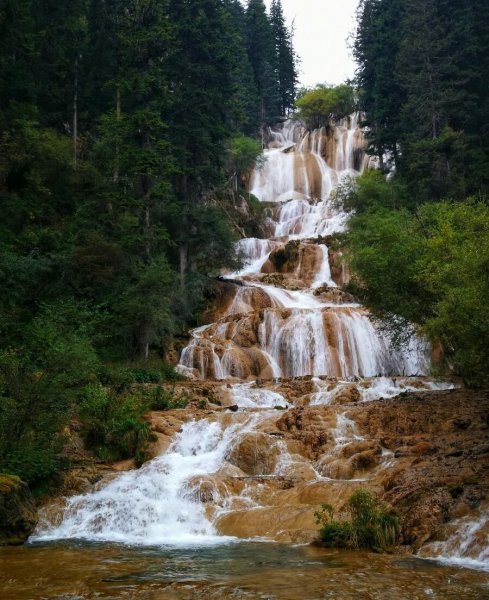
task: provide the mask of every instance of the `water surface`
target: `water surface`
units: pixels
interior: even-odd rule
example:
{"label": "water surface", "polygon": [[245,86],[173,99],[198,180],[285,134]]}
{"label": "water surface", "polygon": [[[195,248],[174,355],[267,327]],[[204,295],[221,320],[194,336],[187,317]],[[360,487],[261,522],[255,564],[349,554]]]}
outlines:
{"label": "water surface", "polygon": [[113,544],[65,543],[56,542],[30,545],[17,548],[0,548],[0,599],[5,600],[79,600],[132,598],[144,600],[234,598],[270,600],[311,600],[331,598],[335,600],[406,600],[429,599],[478,600],[489,599],[489,572],[458,568],[413,558],[357,552],[330,551],[307,546],[296,547],[267,543],[241,543],[202,548],[129,547]]}

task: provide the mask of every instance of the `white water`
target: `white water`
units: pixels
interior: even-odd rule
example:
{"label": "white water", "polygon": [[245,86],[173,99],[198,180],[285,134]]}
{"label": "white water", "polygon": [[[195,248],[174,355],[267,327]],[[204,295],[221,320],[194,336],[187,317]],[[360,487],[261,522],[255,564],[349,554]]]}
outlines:
{"label": "white water", "polygon": [[214,474],[225,465],[225,457],[240,437],[255,428],[260,419],[260,415],[252,415],[244,423],[240,421],[224,429],[219,422],[198,421],[185,424],[167,452],[146,464],[141,469],[123,473],[99,490],[89,494],[69,498],[60,526],[40,525],[31,541],[70,539],[75,538],[96,541],[122,542],[128,544],[161,545],[181,546],[219,544],[229,542],[232,538],[220,536],[206,515],[204,505],[198,498],[196,477]]}
{"label": "white water", "polygon": [[320,268],[315,277],[312,287],[314,290],[324,285],[331,287],[337,287],[337,284],[333,281],[331,273],[331,269],[329,261],[329,251],[326,245],[321,245],[320,247],[322,254],[322,260]]}
{"label": "white water", "polygon": [[232,398],[234,403],[241,408],[269,408],[273,409],[278,407],[285,408],[290,406],[289,402],[280,394],[271,390],[256,387],[255,383],[246,383],[233,385],[231,391]]}
{"label": "white water", "polygon": [[419,553],[421,557],[435,559],[439,561],[471,568],[489,570],[489,510],[480,510],[477,520],[472,517],[465,517],[450,523],[451,533],[445,541],[435,541],[424,546]]}
{"label": "white water", "polygon": [[447,381],[440,381],[418,378],[403,378],[377,377],[379,378],[366,379],[359,381],[350,381],[346,380],[333,382],[316,378],[313,379],[317,390],[314,394],[311,400],[311,406],[326,405],[332,404],[346,389],[355,388],[359,392],[360,401],[365,402],[383,399],[389,399],[406,392],[410,392],[430,390],[430,391],[454,389],[455,385],[451,382]]}
{"label": "white water", "polygon": [[[259,279],[272,251],[290,239],[323,236],[345,230],[349,215],[334,210],[329,201],[330,192],[342,178],[360,172],[365,166],[362,136],[355,116],[338,124],[334,131],[334,155],[329,165],[325,158],[327,141],[325,129],[309,133],[291,122],[270,134],[272,142],[264,169],[254,172],[251,191],[261,200],[275,203],[275,234],[280,240],[245,239],[238,243],[246,262],[242,270],[229,276],[237,279],[246,277],[246,285],[239,287],[222,320],[193,330],[191,343],[181,353],[180,370],[187,375],[204,379],[255,378],[263,374],[255,370],[267,364],[267,377],[315,375],[341,377],[337,383],[315,378],[316,391],[311,400],[311,405],[330,404],[351,382],[346,378],[355,378],[355,385],[362,401],[392,397],[405,390],[428,389],[446,389],[447,384],[399,377],[426,373],[429,366],[429,350],[414,337],[409,348],[394,351],[360,306],[351,304],[332,305],[313,295],[314,290],[323,285],[337,287],[332,276],[328,249],[322,240],[317,240],[323,256],[309,289],[289,290],[262,283]],[[233,539],[218,534],[212,517],[199,498],[199,478],[210,478],[231,467],[226,458],[242,436],[255,430],[270,409],[291,406],[281,393],[256,386],[251,380],[230,386],[230,400],[241,409],[228,423],[203,420],[185,424],[167,452],[137,470],[122,474],[90,494],[69,499],[60,525],[40,524],[33,540],[81,539],[153,545],[192,546],[226,543]],[[458,560],[465,564],[487,563],[489,543],[479,548],[480,535],[489,518],[483,514],[480,519],[461,524],[460,530],[440,546],[433,547],[431,554],[445,560]],[[342,412],[331,432],[335,443],[333,455],[350,443],[362,440],[352,419]],[[253,509],[261,506],[246,485],[239,496],[219,497],[219,489],[215,488],[214,505],[223,513],[237,505]],[[300,459],[290,455],[283,440],[274,439],[269,447],[280,450],[275,474],[287,474]],[[253,321],[260,321],[256,327],[257,343],[243,338],[241,330],[254,326]],[[243,420],[243,411],[253,414]],[[393,458],[386,452],[384,462]]]}

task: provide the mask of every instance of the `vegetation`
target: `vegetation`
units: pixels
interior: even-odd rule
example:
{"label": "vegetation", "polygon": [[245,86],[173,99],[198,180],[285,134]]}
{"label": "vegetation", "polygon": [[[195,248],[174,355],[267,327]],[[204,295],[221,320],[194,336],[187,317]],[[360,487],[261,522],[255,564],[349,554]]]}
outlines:
{"label": "vegetation", "polygon": [[311,89],[305,89],[299,94],[296,104],[298,111],[296,115],[308,128],[314,129],[330,125],[331,121],[336,121],[346,117],[354,112],[356,105],[354,91],[353,87],[348,84],[342,84],[337,86],[319,85]]}
{"label": "vegetation", "polygon": [[489,7],[473,0],[455,5],[448,0],[361,0],[358,11],[358,25],[354,41],[354,54],[359,66],[357,73],[360,107],[364,111],[371,153],[376,154],[383,164],[385,156],[394,158],[398,174],[403,176],[413,201],[417,204],[449,197],[462,198],[476,194],[487,195],[489,182],[489,142],[487,134],[489,123],[489,94],[487,76],[489,65]]}
{"label": "vegetation", "polygon": [[489,53],[489,9],[471,0],[455,8],[445,0],[362,0],[358,13],[358,27],[354,42],[354,51],[358,64],[359,108],[364,112],[370,153],[379,156],[381,170],[364,174],[357,182],[345,182],[336,193],[336,202],[357,213],[351,223],[352,268],[356,276],[352,288],[398,339],[405,339],[410,332],[408,321],[417,324],[434,343],[441,343],[448,366],[472,385],[487,384],[489,369],[489,317],[484,300],[488,293],[487,267],[489,258],[489,171],[488,112],[489,90],[486,76]]}
{"label": "vegetation", "polygon": [[[219,200],[233,191],[229,183],[234,174],[241,175],[260,151],[259,133],[263,123],[284,116],[294,103],[296,68],[291,33],[284,24],[281,2],[276,0],[269,15],[262,0],[251,0],[246,10],[238,0],[127,0],[61,0],[53,3],[34,0],[7,0],[0,6],[0,284],[3,290],[0,305],[0,470],[20,475],[33,486],[62,469],[63,429],[73,415],[81,415],[87,438],[100,454],[111,458],[129,455],[144,446],[145,428],[141,410],[149,404],[127,390],[131,383],[157,383],[176,379],[175,373],[162,362],[174,336],[194,325],[215,291],[215,277],[223,267],[235,267],[233,218]],[[251,44],[260,31],[262,46]]]}
{"label": "vegetation", "polygon": [[409,209],[404,206],[405,188],[396,178],[388,182],[381,173],[369,172],[353,182],[350,195],[342,188],[336,199],[346,198],[346,205],[355,209],[357,214],[350,221],[351,266],[355,276],[350,290],[361,298],[382,321],[390,333],[401,342],[406,340],[412,330],[407,323],[416,323],[433,342],[442,344],[448,365],[470,385],[480,385],[488,381],[489,363],[489,311],[483,299],[489,294],[487,271],[489,260],[489,204],[481,199],[429,203]]}
{"label": "vegetation", "polygon": [[327,548],[346,548],[353,549],[362,548],[378,550],[384,550],[395,545],[399,538],[399,525],[397,517],[391,508],[381,502],[368,491],[358,490],[351,495],[347,507],[351,521],[339,521],[334,519],[334,510],[330,504],[323,504],[320,511],[316,512],[316,522],[321,525],[320,536],[321,541]]}

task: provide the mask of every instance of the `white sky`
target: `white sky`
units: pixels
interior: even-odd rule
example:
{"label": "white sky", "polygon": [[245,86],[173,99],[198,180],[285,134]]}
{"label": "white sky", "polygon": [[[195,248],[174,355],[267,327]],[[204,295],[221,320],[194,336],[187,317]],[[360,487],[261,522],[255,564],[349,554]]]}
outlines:
{"label": "white sky", "polygon": [[[355,66],[347,44],[347,38],[354,27],[355,19],[355,13],[359,0],[282,0],[285,15],[289,25],[295,18],[295,45],[296,51],[302,60],[300,79],[302,84],[310,86],[320,83],[338,84],[349,78],[353,77]],[[265,0],[268,8],[272,0]]]}

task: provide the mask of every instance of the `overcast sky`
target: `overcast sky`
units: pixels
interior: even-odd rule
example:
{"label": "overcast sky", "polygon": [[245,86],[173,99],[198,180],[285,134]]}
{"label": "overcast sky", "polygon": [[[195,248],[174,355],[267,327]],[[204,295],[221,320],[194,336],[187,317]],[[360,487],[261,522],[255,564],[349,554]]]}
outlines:
{"label": "overcast sky", "polygon": [[[347,45],[347,38],[354,27],[354,15],[359,0],[282,0],[284,11],[289,24],[295,19],[295,43],[296,51],[302,60],[301,83],[308,86],[320,83],[338,84],[353,76],[355,67],[354,63]],[[269,8],[272,0],[265,0]]]}

